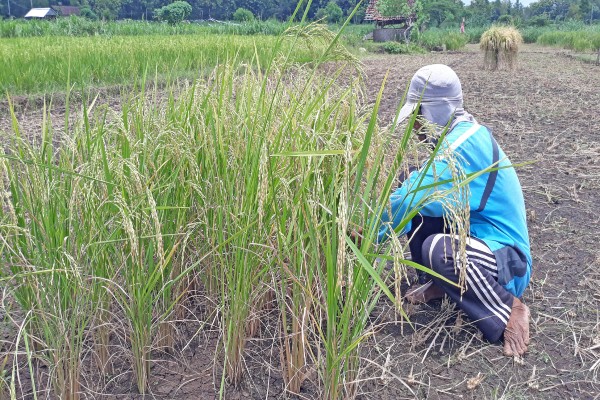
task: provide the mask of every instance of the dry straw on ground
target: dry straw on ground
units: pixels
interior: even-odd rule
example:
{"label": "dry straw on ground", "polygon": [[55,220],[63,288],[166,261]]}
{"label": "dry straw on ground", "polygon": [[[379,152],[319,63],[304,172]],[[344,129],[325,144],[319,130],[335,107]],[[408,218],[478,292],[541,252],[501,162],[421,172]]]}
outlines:
{"label": "dry straw on ground", "polygon": [[494,26],[483,33],[480,40],[480,48],[484,53],[484,68],[492,70],[501,69],[515,70],[517,66],[517,55],[519,50],[519,46],[523,43],[522,37],[518,30],[513,27],[498,26]]}

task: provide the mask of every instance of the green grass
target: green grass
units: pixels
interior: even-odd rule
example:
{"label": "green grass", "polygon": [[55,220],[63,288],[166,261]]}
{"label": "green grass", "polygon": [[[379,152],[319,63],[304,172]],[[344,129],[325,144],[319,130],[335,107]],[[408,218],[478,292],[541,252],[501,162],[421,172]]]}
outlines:
{"label": "green grass", "polygon": [[[156,36],[72,37],[57,38],[51,37],[4,39],[0,42],[0,92],[16,94],[64,91],[68,80],[77,88],[121,84],[130,84],[145,73],[162,79],[183,77],[194,78],[202,75],[218,64],[234,58],[238,63],[250,62],[257,53],[259,65],[265,65],[278,38],[269,36],[197,35]],[[297,49],[293,56],[293,62],[308,62],[314,60],[320,48],[311,49],[305,46]]]}
{"label": "green grass", "polygon": [[415,31],[412,36],[414,41],[415,37],[418,44],[428,50],[444,49],[447,50],[458,50],[464,47],[469,42],[469,36],[454,30],[448,30],[433,28],[434,29],[429,29],[421,33]]}
{"label": "green grass", "polygon": [[[137,36],[160,35],[197,35],[201,34],[238,35],[246,36],[265,35],[276,36],[282,34],[288,26],[287,22],[278,21],[273,19],[264,21],[255,20],[250,22],[236,23],[195,22],[172,25],[153,21],[136,21],[132,20],[112,21],[94,21],[80,17],[72,16],[68,18],[59,18],[55,20],[0,20],[0,38],[69,36],[73,37],[88,36]],[[364,35],[373,29],[371,24],[348,24],[344,30],[343,35],[345,41],[351,45],[361,40]],[[336,31],[342,26],[340,25],[331,25],[330,29]]]}
{"label": "green grass", "polygon": [[396,42],[384,42],[386,43],[377,44],[379,48],[380,48],[385,52],[391,54],[407,54],[422,53],[424,52],[423,48],[411,43],[408,44]]}
{"label": "green grass", "polygon": [[[600,31],[600,25],[587,25],[575,22],[565,23],[540,27],[532,26],[516,26],[523,38],[524,43],[539,43],[538,39],[545,35],[545,38],[541,41],[556,42],[563,40],[568,43],[570,36],[583,37],[587,35],[595,35],[595,33]],[[457,35],[458,29],[443,29],[433,28],[423,32],[420,37],[417,32],[413,32],[413,39],[417,39],[426,47],[441,47],[447,39],[444,37],[451,37]],[[468,43],[475,44],[480,42],[481,36],[490,26],[482,27],[467,27],[466,34]],[[553,45],[555,43],[547,43]]]}
{"label": "green grass", "polygon": [[581,52],[600,49],[600,29],[595,30],[587,29],[588,30],[574,31],[552,31],[544,33],[538,38],[537,43],[543,45],[560,47]]}
{"label": "green grass", "polygon": [[68,18],[59,18],[55,20],[0,20],[0,38],[59,36],[136,36],[159,35],[187,35],[210,34],[243,35],[280,35],[286,28],[288,24],[274,20],[245,22],[247,23],[183,23],[175,25],[164,23],[144,21],[94,21],[84,18],[72,16]]}
{"label": "green grass", "polygon": [[[354,24],[346,26],[342,33],[342,38],[344,42],[347,46],[358,47],[362,47],[364,44],[364,36],[373,31],[373,24]],[[339,26],[333,25],[329,28],[334,31],[338,31]]]}

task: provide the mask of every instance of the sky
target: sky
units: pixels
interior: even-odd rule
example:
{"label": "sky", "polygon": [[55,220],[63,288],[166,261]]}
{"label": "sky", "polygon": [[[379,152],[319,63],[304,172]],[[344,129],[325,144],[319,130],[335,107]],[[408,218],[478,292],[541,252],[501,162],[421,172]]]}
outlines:
{"label": "sky", "polygon": [[[528,6],[532,3],[538,0],[521,0],[521,4],[524,6]],[[471,0],[462,0],[462,1],[465,5],[469,5],[471,2]],[[515,1],[515,0],[511,0],[511,1],[514,5]]]}

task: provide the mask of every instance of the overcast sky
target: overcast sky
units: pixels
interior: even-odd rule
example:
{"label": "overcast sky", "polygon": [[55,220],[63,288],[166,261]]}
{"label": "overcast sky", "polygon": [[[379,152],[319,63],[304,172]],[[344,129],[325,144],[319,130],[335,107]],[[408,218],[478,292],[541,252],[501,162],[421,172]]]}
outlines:
{"label": "overcast sky", "polygon": [[[521,4],[524,6],[527,6],[536,1],[538,0],[521,0]],[[462,0],[465,5],[469,5],[471,2],[471,0]],[[515,0],[511,0],[511,3],[515,4]],[[492,2],[491,0],[490,2]]]}

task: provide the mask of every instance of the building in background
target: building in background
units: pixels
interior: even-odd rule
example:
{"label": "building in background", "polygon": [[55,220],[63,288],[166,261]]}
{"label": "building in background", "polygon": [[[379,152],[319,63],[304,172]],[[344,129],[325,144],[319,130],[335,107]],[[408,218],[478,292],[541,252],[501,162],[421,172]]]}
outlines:
{"label": "building in background", "polygon": [[49,19],[56,18],[59,14],[51,8],[32,8],[24,17],[24,18],[29,19]]}

